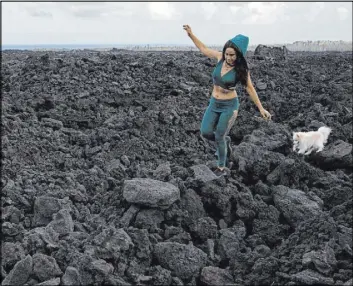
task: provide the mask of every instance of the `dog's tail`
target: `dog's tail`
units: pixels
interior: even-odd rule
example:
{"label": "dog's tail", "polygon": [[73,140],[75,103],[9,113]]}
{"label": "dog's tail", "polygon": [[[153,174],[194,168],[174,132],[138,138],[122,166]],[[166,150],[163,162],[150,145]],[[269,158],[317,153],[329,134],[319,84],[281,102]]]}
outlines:
{"label": "dog's tail", "polygon": [[318,130],[318,132],[320,132],[324,137],[324,144],[326,143],[329,136],[332,130],[331,128],[324,126],[322,128],[321,126]]}

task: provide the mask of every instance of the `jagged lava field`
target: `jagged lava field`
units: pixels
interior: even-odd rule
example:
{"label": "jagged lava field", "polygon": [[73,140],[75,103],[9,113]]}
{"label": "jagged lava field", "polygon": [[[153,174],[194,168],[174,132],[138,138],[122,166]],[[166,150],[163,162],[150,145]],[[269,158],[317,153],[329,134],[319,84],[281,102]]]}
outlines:
{"label": "jagged lava field", "polygon": [[[213,143],[201,140],[199,128],[213,88],[211,74],[216,62],[195,51],[133,51],[114,49],[107,51],[82,50],[60,51],[2,51],[1,91],[2,113],[1,137],[2,143],[1,202],[2,242],[1,285],[352,285],[352,52],[293,52],[262,46],[247,55],[251,76],[263,106],[272,114],[272,121],[264,121],[243,87],[238,87],[240,102],[239,115],[230,132],[233,153],[229,159],[230,175],[217,178],[210,169],[216,162]],[[323,125],[333,128],[323,152],[303,156],[292,151],[292,132],[316,130]]]}

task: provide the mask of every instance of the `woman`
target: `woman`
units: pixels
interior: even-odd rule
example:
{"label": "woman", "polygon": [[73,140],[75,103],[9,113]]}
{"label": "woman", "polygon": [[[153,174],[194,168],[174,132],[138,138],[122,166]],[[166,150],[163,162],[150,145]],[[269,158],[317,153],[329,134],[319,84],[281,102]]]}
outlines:
{"label": "woman", "polygon": [[222,52],[211,49],[207,47],[193,34],[189,25],[184,25],[183,27],[198,49],[206,56],[210,58],[216,58],[218,62],[212,74],[213,82],[213,90],[209,105],[203,117],[201,125],[201,136],[205,138],[216,142],[218,159],[217,162],[217,167],[214,173],[218,176],[225,175],[225,168],[228,149],[231,150],[229,144],[231,139],[227,135],[235,120],[238,114],[239,102],[235,87],[238,82],[245,86],[247,91],[251,98],[258,108],[261,114],[266,120],[271,119],[271,115],[268,111],[264,109],[258,97],[255,89],[252,83],[245,58],[249,42],[249,38],[243,35],[237,35],[225,44]]}

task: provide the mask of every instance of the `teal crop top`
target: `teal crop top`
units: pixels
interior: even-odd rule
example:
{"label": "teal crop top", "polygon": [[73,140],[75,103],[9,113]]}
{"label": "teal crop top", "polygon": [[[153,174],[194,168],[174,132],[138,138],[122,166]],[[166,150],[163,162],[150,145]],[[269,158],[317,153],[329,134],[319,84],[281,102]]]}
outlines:
{"label": "teal crop top", "polygon": [[212,74],[213,84],[214,84],[221,87],[225,89],[234,89],[238,81],[237,77],[236,76],[236,72],[234,68],[226,73],[222,76],[221,77],[221,72],[223,61],[224,60],[220,60],[217,64]]}

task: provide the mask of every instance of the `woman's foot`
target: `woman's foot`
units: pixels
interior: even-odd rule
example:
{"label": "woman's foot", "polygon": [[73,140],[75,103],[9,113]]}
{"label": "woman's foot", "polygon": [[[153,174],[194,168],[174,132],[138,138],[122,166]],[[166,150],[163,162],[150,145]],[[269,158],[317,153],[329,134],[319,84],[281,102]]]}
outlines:
{"label": "woman's foot", "polygon": [[223,167],[218,167],[212,172],[218,177],[225,176],[227,174],[225,168]]}

